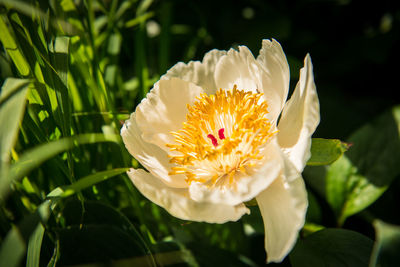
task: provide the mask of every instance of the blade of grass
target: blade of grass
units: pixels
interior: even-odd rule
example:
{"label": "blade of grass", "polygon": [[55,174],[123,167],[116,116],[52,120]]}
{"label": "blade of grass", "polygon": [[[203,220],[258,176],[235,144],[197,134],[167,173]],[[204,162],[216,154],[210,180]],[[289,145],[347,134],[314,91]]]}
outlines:
{"label": "blade of grass", "polygon": [[[98,183],[106,180],[122,173],[126,172],[130,168],[117,168],[119,169],[114,169],[96,173],[85,177],[70,185],[61,187],[58,187],[51,192],[46,196],[49,198],[55,198],[57,199],[67,197],[79,192]],[[27,262],[26,267],[32,267],[39,266],[40,258],[40,254],[43,237],[45,229],[42,224],[39,224],[30,238],[28,245]]]}
{"label": "blade of grass", "polygon": [[47,221],[49,217],[50,213],[50,201],[45,201],[38,207],[35,213],[29,215],[22,220],[17,226],[12,228],[8,233],[1,245],[0,250],[0,266],[5,266],[10,267],[19,266],[20,261],[22,260],[25,254],[27,242],[31,235],[38,225]]}
{"label": "blade of grass", "polygon": [[146,95],[148,91],[148,81],[149,77],[146,59],[145,31],[146,31],[144,23],[141,23],[135,34],[135,59],[136,57],[135,63],[135,67],[136,77],[138,77],[140,92],[140,99],[144,98]]}
{"label": "blade of grass", "polygon": [[10,266],[8,267],[18,266],[21,260],[25,253],[26,245],[19,231],[14,226],[9,232],[6,237],[3,241],[0,251],[0,266]]}
{"label": "blade of grass", "polygon": [[44,235],[45,229],[41,223],[39,223],[36,228],[29,240],[28,247],[27,257],[26,262],[26,267],[35,267],[39,266],[40,260],[40,255],[43,237]]}
{"label": "blade of grass", "polygon": [[[136,71],[136,75],[139,79],[139,85],[141,89],[141,93],[140,97],[143,98],[147,95],[148,89],[150,85],[149,80],[149,73],[147,65],[146,54],[146,32],[145,21],[141,21],[137,30],[135,34],[135,53],[136,63],[135,67]],[[139,17],[146,13],[153,1],[151,0],[142,0],[137,8],[136,17]]]}
{"label": "blade of grass", "polygon": [[[54,78],[52,79],[54,82],[54,88],[56,92],[58,105],[61,108],[56,111],[60,119],[62,132],[64,137],[68,137],[71,136],[71,110],[69,97],[68,90],[68,65],[69,49],[70,37],[56,37],[54,41],[50,45],[49,49],[51,57],[51,60],[56,70],[56,74],[52,72]],[[70,151],[67,151],[67,160],[70,173],[71,182],[75,181],[73,169],[73,160]]]}
{"label": "blade of grass", "polygon": [[[33,17],[46,18],[47,14],[40,9],[33,5],[28,4],[23,1],[13,0],[0,0],[0,4],[4,4],[7,8],[11,8],[29,17]],[[82,33],[81,28],[77,27],[76,26],[76,25],[71,24],[68,22],[57,17],[58,18],[52,19],[50,21],[54,27],[61,26],[62,31],[64,31],[64,33],[73,35],[77,34]]]}
{"label": "blade of grass", "polygon": [[102,142],[120,142],[120,135],[88,134],[82,134],[74,137],[64,138],[44,144],[39,145],[32,149],[26,152],[21,156],[19,161],[11,165],[8,175],[3,177],[0,181],[0,200],[4,200],[10,189],[10,185],[15,181],[19,180],[45,161],[60,153],[70,149],[74,147],[74,145],[91,144]]}
{"label": "blade of grass", "polygon": [[98,183],[125,172],[129,170],[129,168],[119,168],[115,169],[99,172],[93,174],[80,179],[76,182],[70,185],[66,186],[58,187],[48,194],[48,198],[62,198],[70,196],[87,188],[97,184]]}
{"label": "blade of grass", "polygon": [[124,26],[127,28],[131,28],[141,24],[142,23],[146,22],[149,19],[153,17],[154,17],[155,13],[152,11],[145,13],[130,20],[126,22]]}
{"label": "blade of grass", "polygon": [[0,18],[0,40],[8,54],[9,54],[17,69],[21,76],[26,77],[30,74],[30,69],[29,65],[21,51],[9,28],[6,24],[7,18],[3,15],[1,15]]}
{"label": "blade of grass", "polygon": [[0,100],[0,160],[0,169],[4,169],[1,168],[3,164],[7,164],[9,160],[9,153],[11,149],[14,145],[17,136],[19,123],[22,117],[25,106],[25,102],[26,94],[28,89],[29,81],[25,79],[20,79],[8,78],[4,83],[1,89]]}

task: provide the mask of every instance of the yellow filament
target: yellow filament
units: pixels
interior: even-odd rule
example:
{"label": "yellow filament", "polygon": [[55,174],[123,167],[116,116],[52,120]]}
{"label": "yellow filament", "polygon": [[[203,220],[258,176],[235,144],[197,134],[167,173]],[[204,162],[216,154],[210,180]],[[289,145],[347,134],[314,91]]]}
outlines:
{"label": "yellow filament", "polygon": [[[216,184],[221,177],[226,178],[230,185],[234,182],[234,173],[239,172],[246,173],[246,168],[252,167],[263,157],[259,150],[274,133],[271,130],[271,125],[266,117],[267,112],[267,103],[262,98],[262,93],[245,92],[237,89],[236,84],[232,90],[227,91],[220,89],[213,95],[201,94],[193,105],[188,105],[188,114],[181,130],[171,133],[175,139],[175,144],[167,144],[171,151],[170,162],[177,165],[171,169],[170,175],[185,174],[189,184],[193,181]],[[219,135],[222,128],[223,136]]]}

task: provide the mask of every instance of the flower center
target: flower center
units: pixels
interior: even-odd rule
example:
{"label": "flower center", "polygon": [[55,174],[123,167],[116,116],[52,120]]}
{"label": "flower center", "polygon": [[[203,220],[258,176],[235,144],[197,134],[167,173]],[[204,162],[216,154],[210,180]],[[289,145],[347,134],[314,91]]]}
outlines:
{"label": "flower center", "polygon": [[232,90],[227,91],[220,89],[213,95],[201,94],[193,105],[188,105],[188,113],[182,129],[171,133],[175,138],[175,144],[167,144],[171,151],[170,162],[177,165],[171,169],[170,175],[185,174],[189,184],[194,181],[212,185],[224,183],[233,184],[236,172],[247,174],[248,169],[258,164],[263,157],[262,150],[268,139],[275,133],[271,131],[271,125],[266,117],[267,112],[267,104],[260,93],[245,92],[237,89],[236,84]]}

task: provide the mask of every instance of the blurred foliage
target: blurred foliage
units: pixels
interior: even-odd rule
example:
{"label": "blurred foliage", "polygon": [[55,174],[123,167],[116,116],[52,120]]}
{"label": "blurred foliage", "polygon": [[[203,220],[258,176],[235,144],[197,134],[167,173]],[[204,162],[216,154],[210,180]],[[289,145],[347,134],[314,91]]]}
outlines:
{"label": "blurred foliage", "polygon": [[0,0],[0,198],[0,266],[54,266],[58,265],[109,266],[264,266],[265,262],[263,223],[257,207],[250,207],[251,214],[238,221],[221,225],[181,221],[174,218],[139,194],[124,173],[128,167],[141,167],[125,149],[119,136],[120,126],[163,73],[178,61],[201,60],[203,54],[214,48],[227,50],[240,44],[247,45],[256,55],[263,38],[275,38],[282,44],[290,65],[292,89],[297,81],[303,58],[307,52],[311,53],[321,106],[321,124],[314,136],[344,140],[313,139],[312,159],[304,173],[309,195],[307,221],[294,250],[281,264],[270,264],[285,266],[365,266],[397,266],[400,217],[397,205],[400,201],[399,162],[399,142],[400,122],[398,100],[394,96],[399,58],[400,10],[392,1],[369,2],[346,0],[263,1],[259,0],[210,1],[164,0]]}

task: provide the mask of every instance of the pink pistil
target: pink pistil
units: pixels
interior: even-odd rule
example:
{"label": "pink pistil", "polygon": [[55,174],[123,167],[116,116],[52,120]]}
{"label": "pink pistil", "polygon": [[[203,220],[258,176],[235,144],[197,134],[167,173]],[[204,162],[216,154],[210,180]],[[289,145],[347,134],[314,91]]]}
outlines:
{"label": "pink pistil", "polygon": [[225,139],[224,132],[224,128],[220,128],[222,129],[219,129],[218,134],[220,140],[221,140]]}
{"label": "pink pistil", "polygon": [[218,142],[214,135],[210,134],[208,134],[207,136],[210,140],[211,138],[212,143],[214,146],[215,147],[219,146],[218,145]]}

